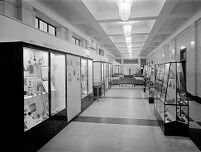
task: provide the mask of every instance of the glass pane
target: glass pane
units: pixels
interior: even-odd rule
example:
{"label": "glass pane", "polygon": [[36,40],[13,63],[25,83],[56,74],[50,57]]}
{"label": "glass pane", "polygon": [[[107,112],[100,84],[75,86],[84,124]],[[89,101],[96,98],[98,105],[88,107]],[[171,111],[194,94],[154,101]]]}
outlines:
{"label": "glass pane", "polygon": [[172,63],[170,64],[169,77],[168,86],[167,90],[166,101],[167,104],[176,104],[176,63]]}
{"label": "glass pane", "polygon": [[178,103],[182,105],[186,105],[188,104],[186,90],[185,85],[185,81],[182,65],[182,63],[177,63],[177,99]]}
{"label": "glass pane", "polygon": [[43,25],[43,31],[47,32],[47,23],[44,22]]}
{"label": "glass pane", "polygon": [[93,75],[94,73],[93,77],[94,83],[97,83],[102,81],[101,78],[101,62],[93,62]]}
{"label": "glass pane", "polygon": [[39,20],[40,28],[40,30],[47,32],[47,23],[43,22],[44,21]]}
{"label": "glass pane", "polygon": [[51,53],[51,115],[55,115],[57,113],[61,111],[66,108],[65,103],[65,97],[66,99],[65,90],[65,55]]}
{"label": "glass pane", "polygon": [[189,120],[187,119],[189,118],[188,115],[189,115],[188,110],[188,106],[177,106],[177,114],[178,118],[177,116],[178,120],[178,121],[182,122],[186,124],[188,124]]}
{"label": "glass pane", "polygon": [[92,60],[88,60],[88,92],[89,94],[93,92],[93,88],[92,75]]}
{"label": "glass pane", "polygon": [[81,96],[83,99],[86,95],[87,97],[87,86],[88,85],[87,82],[88,84],[87,80],[88,82],[87,78],[88,80],[87,73],[87,60],[85,59],[81,59]]}
{"label": "glass pane", "polygon": [[39,28],[38,25],[38,18],[35,18],[35,28],[39,29],[37,28]]}
{"label": "glass pane", "polygon": [[104,63],[101,63],[102,68],[101,69],[101,76],[102,74],[101,78],[103,83],[104,79]]}
{"label": "glass pane", "polygon": [[46,52],[36,50],[32,50],[27,48],[24,48],[23,52],[24,70],[24,131],[26,131],[40,123],[45,120],[49,117],[49,104],[48,93],[48,53]]}
{"label": "glass pane", "polygon": [[74,44],[76,44],[76,38],[74,37],[72,37]]}
{"label": "glass pane", "polygon": [[165,111],[164,115],[165,119],[165,123],[169,123],[175,121],[176,121],[176,111],[175,106],[170,105],[166,105],[165,107]]}
{"label": "glass pane", "polygon": [[56,36],[55,35],[55,27],[54,27],[50,25],[48,26],[49,30],[49,34]]}
{"label": "glass pane", "polygon": [[112,74],[111,64],[109,64],[109,82],[111,82]]}
{"label": "glass pane", "polygon": [[108,88],[108,63],[104,63],[104,76],[105,86],[107,90]]}

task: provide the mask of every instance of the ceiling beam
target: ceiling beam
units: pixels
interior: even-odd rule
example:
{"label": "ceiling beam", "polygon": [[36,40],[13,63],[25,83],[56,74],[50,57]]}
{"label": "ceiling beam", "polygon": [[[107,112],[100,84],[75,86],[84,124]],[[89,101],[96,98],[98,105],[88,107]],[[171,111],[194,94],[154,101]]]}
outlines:
{"label": "ceiling beam", "polygon": [[[130,36],[134,35],[132,36],[139,35],[149,35],[149,33],[134,33]],[[124,34],[108,34],[108,36],[124,36]]]}
{"label": "ceiling beam", "polygon": [[[157,18],[157,16],[149,16],[151,17],[147,16],[149,17],[145,16],[147,17],[135,17],[129,18],[128,22],[129,21],[137,21],[152,20],[156,20]],[[97,20],[98,23],[103,23],[118,22],[122,22],[122,20],[120,19],[105,19],[101,20]]]}
{"label": "ceiling beam", "polygon": [[[104,42],[99,43],[100,45],[109,44],[118,44],[116,45],[121,44],[125,44],[127,42],[123,41],[120,41],[122,42],[116,42],[112,43]],[[133,38],[132,40],[132,44],[137,43],[145,43],[145,41],[133,41]],[[154,42],[155,42],[155,41],[154,40]]]}

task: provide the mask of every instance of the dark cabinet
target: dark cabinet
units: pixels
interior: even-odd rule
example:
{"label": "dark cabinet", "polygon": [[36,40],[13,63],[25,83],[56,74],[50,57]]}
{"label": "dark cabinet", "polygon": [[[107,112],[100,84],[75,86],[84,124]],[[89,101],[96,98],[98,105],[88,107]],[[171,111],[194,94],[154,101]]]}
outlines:
{"label": "dark cabinet", "polygon": [[[4,102],[3,106],[9,109],[10,113],[6,115],[9,120],[7,128],[13,137],[10,142],[14,143],[22,136],[24,140],[16,147],[23,147],[24,151],[28,152],[37,150],[48,141],[63,128],[67,125],[67,109],[66,105],[67,101],[66,88],[66,60],[65,55],[63,52],[35,45],[23,42],[6,42],[4,43],[0,43],[1,52],[0,61],[0,69],[3,75],[1,76],[3,85],[2,94],[8,99]],[[24,120],[24,132],[22,130],[22,126]],[[24,106],[24,119],[22,118],[23,110]]]}

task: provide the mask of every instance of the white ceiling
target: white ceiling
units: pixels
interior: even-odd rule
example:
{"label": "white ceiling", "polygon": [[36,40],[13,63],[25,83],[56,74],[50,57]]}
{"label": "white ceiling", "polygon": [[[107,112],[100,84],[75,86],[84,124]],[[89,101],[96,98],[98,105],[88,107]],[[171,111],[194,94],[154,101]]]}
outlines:
{"label": "white ceiling", "polygon": [[[132,13],[129,19],[129,23],[133,25],[132,34],[132,46],[133,58],[141,56],[145,57],[159,45],[172,33],[187,20],[195,14],[199,10],[201,9],[201,0],[133,0]],[[128,53],[122,27],[124,24],[119,17],[117,3],[116,5],[115,0],[38,0],[67,20],[72,24],[80,29],[95,39],[99,42],[100,46],[108,50],[115,56],[118,58],[128,58]]]}

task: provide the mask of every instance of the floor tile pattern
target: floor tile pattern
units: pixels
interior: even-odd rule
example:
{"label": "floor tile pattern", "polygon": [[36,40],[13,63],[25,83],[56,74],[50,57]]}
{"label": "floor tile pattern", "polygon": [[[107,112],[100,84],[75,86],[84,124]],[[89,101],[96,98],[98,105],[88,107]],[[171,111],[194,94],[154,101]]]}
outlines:
{"label": "floor tile pattern", "polygon": [[[106,92],[106,98],[100,98],[99,102],[95,101],[92,105],[83,112],[79,116],[76,121],[73,121],[53,138],[45,145],[38,152],[199,152],[199,150],[192,141],[188,137],[170,136],[164,136],[164,135],[160,127],[156,125],[149,125],[156,121],[153,111],[153,104],[149,104],[148,101],[143,98],[144,96],[143,91],[141,86],[132,87],[126,86],[121,87],[115,86]],[[149,122],[145,125],[139,123],[131,125],[126,123],[130,121],[131,122]],[[120,122],[118,123],[111,123],[113,122]],[[99,121],[98,123],[93,121]],[[124,121],[125,123],[121,122]]]}

